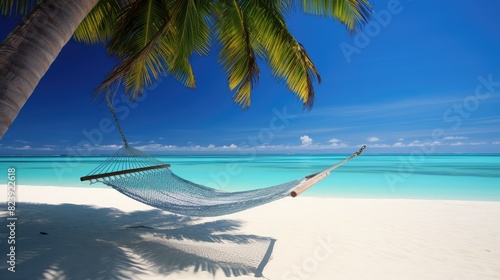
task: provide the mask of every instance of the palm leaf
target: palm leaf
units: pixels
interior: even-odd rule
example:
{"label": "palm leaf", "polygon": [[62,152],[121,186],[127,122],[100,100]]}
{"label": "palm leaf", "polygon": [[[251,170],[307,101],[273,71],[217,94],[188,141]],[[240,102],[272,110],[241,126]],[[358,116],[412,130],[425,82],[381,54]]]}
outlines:
{"label": "palm leaf", "polygon": [[131,2],[118,13],[116,24],[108,46],[108,52],[116,56],[120,59],[120,63],[109,73],[104,81],[97,89],[101,91],[111,87],[114,83],[123,81],[127,93],[131,94],[134,98],[141,94],[144,88],[151,85],[155,79],[158,79],[160,73],[165,72],[164,63],[172,51],[165,50],[158,52],[156,46],[164,33],[168,31],[171,25],[169,18],[168,8],[162,1],[148,0],[140,0]]}
{"label": "palm leaf", "polygon": [[113,35],[115,25],[121,10],[124,8],[124,2],[119,0],[100,0],[98,4],[93,9],[80,24],[74,34],[75,40],[89,44],[103,43],[107,43],[109,38]]}
{"label": "palm leaf", "polygon": [[[256,56],[268,62],[274,77],[284,81],[288,89],[295,93],[307,109],[311,108],[314,102],[314,82],[321,82],[321,77],[303,46],[295,39],[288,29],[284,17],[296,8],[307,13],[336,19],[343,23],[350,32],[355,32],[367,21],[371,12],[371,8],[367,0],[323,0],[319,1],[275,0],[167,0],[160,1],[148,0],[102,0],[82,23],[74,36],[79,40],[89,43],[107,42],[108,52],[118,58],[119,62],[98,88],[99,91],[109,90],[114,85],[123,83],[126,92],[134,98],[141,94],[144,89],[157,81],[161,75],[171,74],[188,87],[195,87],[195,78],[189,59],[194,52],[204,56],[210,51],[211,27],[215,30],[220,46],[219,60],[228,77],[229,89],[235,91],[233,99],[244,108],[251,105],[251,92],[258,81],[259,69]],[[214,14],[217,22],[212,23]]]}
{"label": "palm leaf", "polygon": [[191,87],[195,86],[194,76],[189,61],[189,57],[195,52],[201,55],[208,55],[210,48],[210,41],[211,33],[209,25],[213,11],[212,1],[177,0],[173,6],[172,14],[174,27],[173,30],[173,37],[172,46],[174,55],[169,62],[170,70],[177,73],[176,78],[181,80],[184,84]]}
{"label": "palm leaf", "polygon": [[285,82],[289,90],[295,93],[303,103],[305,108],[311,108],[314,101],[314,81],[320,82],[321,79],[317,70],[302,45],[292,36],[287,27],[281,10],[287,6],[280,6],[264,0],[247,0],[242,6],[253,32],[253,36],[260,46],[264,49],[263,58],[266,59],[275,77]]}
{"label": "palm leaf", "polygon": [[125,87],[125,91],[134,98],[141,94],[144,88],[151,85],[157,81],[160,75],[171,74],[190,88],[195,86],[195,81],[189,58],[194,51],[200,54],[207,54],[209,49],[210,35],[210,30],[208,26],[212,7],[210,1],[167,1],[137,0],[129,4],[118,17],[117,27],[108,46],[108,52],[115,55],[120,59],[120,63],[112,71],[97,89],[101,91],[111,87],[114,83],[122,81]]}
{"label": "palm leaf", "polygon": [[38,3],[42,1],[43,0],[0,0],[0,15],[7,16],[11,16],[20,15],[20,16],[28,14],[31,10],[36,7]]}
{"label": "palm leaf", "polygon": [[259,48],[252,45],[253,38],[251,36],[248,25],[246,16],[237,2],[233,0],[219,2],[217,8],[218,13],[217,16],[218,21],[215,27],[218,39],[222,47],[220,51],[219,61],[226,72],[230,90],[236,89],[233,100],[244,108],[251,106],[251,91],[258,80],[259,70],[254,50],[254,47]]}
{"label": "palm leaf", "polygon": [[331,17],[338,20],[345,25],[348,31],[352,33],[359,30],[363,25],[367,23],[370,17],[372,10],[370,3],[366,0],[318,0],[314,1],[296,0],[282,0],[288,2],[285,6],[292,7],[298,7],[304,12],[310,14],[327,17]]}

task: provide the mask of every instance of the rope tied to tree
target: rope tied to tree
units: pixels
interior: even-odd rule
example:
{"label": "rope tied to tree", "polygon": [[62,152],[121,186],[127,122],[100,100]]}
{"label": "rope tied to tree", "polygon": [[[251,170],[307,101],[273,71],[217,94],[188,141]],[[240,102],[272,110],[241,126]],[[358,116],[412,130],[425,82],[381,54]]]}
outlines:
{"label": "rope tied to tree", "polygon": [[128,143],[123,132],[119,123],[119,121],[115,113],[115,111],[111,101],[110,94],[106,94],[106,98],[108,106],[112,114],[117,128],[121,136],[125,146],[127,147],[128,145]]}

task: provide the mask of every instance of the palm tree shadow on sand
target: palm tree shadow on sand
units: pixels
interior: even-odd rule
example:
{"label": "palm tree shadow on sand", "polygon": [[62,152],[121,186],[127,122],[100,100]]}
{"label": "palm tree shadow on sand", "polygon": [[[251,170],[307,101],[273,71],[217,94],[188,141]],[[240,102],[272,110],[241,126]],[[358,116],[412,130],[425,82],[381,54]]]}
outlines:
{"label": "palm tree shadow on sand", "polygon": [[[269,260],[275,243],[275,239],[251,235],[236,234],[241,225],[239,221],[225,219],[213,221],[208,221],[198,218],[173,215],[159,210],[141,211],[128,213],[112,208],[96,208],[84,205],[64,204],[60,205],[32,204],[18,204],[16,231],[16,272],[12,273],[7,270],[8,265],[4,260],[0,264],[0,279],[125,279],[146,277],[152,273],[166,276],[179,271],[188,271],[194,273],[207,272],[215,276],[236,276],[252,274],[256,277],[262,277],[262,271]],[[7,242],[1,242],[0,246],[1,252],[7,252]],[[7,214],[3,213],[0,218],[5,219]],[[7,236],[3,236],[1,240],[7,240]]]}

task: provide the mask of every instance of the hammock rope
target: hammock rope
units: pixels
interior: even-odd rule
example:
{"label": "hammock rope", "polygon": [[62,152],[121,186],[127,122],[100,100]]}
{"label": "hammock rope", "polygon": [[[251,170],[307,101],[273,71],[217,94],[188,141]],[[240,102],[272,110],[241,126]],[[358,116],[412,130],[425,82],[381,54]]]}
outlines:
{"label": "hammock rope", "polygon": [[121,136],[125,146],[128,146],[128,143],[124,134],[119,123],[117,116],[116,116],[114,108],[110,99],[110,95],[109,92],[106,96],[107,104],[112,114],[117,128]]}
{"label": "hammock rope", "polygon": [[340,162],[327,168],[320,172],[292,181],[269,187],[244,191],[230,192],[223,191],[198,184],[184,179],[176,175],[169,169],[170,165],[156,159],[129,145],[119,124],[109,97],[107,97],[109,107],[125,144],[119,150],[93,170],[86,176],[79,178],[83,181],[90,181],[91,184],[100,182],[111,187],[129,197],[145,204],[173,213],[190,216],[219,216],[238,212],[290,196],[295,197],[330,175],[330,172],[362,153],[366,146],[362,146],[359,150]]}

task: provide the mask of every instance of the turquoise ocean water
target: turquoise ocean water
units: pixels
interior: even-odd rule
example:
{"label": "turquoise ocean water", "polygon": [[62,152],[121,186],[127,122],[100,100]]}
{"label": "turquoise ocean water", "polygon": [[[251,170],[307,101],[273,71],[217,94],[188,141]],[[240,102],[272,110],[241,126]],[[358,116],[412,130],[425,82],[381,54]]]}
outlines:
{"label": "turquoise ocean water", "polygon": [[[362,155],[333,171],[329,177],[304,194],[310,196],[379,198],[457,199],[466,200],[493,200],[500,201],[500,155],[431,155],[412,157],[408,155]],[[177,156],[156,156],[161,160],[172,165],[171,170],[178,175],[190,181],[229,191],[233,191],[265,187],[293,180],[321,170],[343,159],[347,155],[262,155],[253,157],[247,156],[212,156],[175,155]],[[18,185],[40,185],[74,187],[107,187],[100,184],[90,185],[85,182],[80,182],[79,178],[86,174],[108,157],[78,157],[56,156],[47,157],[35,156],[1,156],[0,165],[5,172],[5,182],[7,182],[7,168],[12,167],[16,168]]]}

